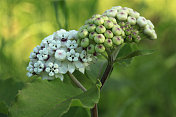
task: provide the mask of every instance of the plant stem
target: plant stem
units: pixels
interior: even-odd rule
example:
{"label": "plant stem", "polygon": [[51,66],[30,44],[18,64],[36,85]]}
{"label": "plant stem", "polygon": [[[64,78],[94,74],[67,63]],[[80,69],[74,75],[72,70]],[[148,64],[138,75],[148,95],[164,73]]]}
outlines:
{"label": "plant stem", "polygon": [[[102,90],[102,86],[103,87],[105,82],[110,75],[113,69],[113,66],[117,56],[121,47],[121,45],[117,47],[112,53],[110,51],[109,53],[111,54],[108,54],[108,64],[105,70],[105,72],[104,72],[102,77],[101,80],[102,85],[101,88]],[[96,103],[93,109],[91,109],[91,117],[98,117],[98,110],[97,105]]]}
{"label": "plant stem", "polygon": [[91,117],[98,117],[98,109],[97,104],[95,104],[94,108],[91,109]]}
{"label": "plant stem", "polygon": [[76,79],[74,75],[69,72],[68,73],[68,74],[74,83],[81,89],[85,92],[88,90]]}

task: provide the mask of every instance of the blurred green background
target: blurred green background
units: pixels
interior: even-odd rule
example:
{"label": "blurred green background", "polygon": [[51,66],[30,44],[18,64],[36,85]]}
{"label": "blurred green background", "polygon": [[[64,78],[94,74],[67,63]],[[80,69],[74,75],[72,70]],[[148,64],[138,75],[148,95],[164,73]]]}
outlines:
{"label": "blurred green background", "polygon": [[175,0],[64,0],[0,0],[0,117],[5,115],[1,114],[2,106],[10,106],[13,102],[18,89],[22,89],[25,83],[30,79],[26,77],[26,67],[28,63],[30,53],[35,46],[40,43],[43,38],[62,28],[69,30],[74,29],[78,30],[81,25],[83,25],[85,20],[89,18],[94,14],[102,13],[113,6],[124,6],[133,8],[139,12],[148,19],[149,19],[154,23],[156,27],[155,29],[158,35],[158,40],[153,41],[147,40],[140,41],[139,48],[144,49],[155,49],[156,51],[154,54],[135,58],[129,65],[116,65],[110,79],[106,83],[101,93],[101,98],[99,104],[99,116],[102,117],[176,117],[176,38],[176,13]]}

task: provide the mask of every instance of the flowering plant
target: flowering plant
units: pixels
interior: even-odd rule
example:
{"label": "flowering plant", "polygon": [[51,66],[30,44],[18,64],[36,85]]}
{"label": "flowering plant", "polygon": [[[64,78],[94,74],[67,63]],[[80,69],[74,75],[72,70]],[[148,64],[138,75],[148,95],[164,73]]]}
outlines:
{"label": "flowering plant", "polygon": [[[16,103],[12,107],[10,111],[14,117],[54,117],[67,116],[67,113],[70,108],[76,106],[86,108],[86,112],[91,109],[91,117],[98,117],[98,113],[97,104],[99,100],[100,96],[100,91],[108,77],[109,77],[112,71],[115,64],[123,60],[130,59],[136,56],[143,55],[147,55],[152,53],[153,51],[138,50],[127,52],[126,56],[119,56],[119,52],[123,52],[125,46],[129,46],[131,44],[136,44],[145,38],[154,40],[158,38],[154,29],[154,26],[151,21],[146,19],[137,12],[130,8],[117,6],[105,11],[102,15],[97,14],[92,16],[91,18],[85,21],[85,25],[80,27],[79,31],[74,30],[68,31],[62,29],[56,32],[42,40],[41,44],[34,48],[32,53],[30,55],[30,61],[26,71],[28,71],[27,76],[30,77],[34,75],[39,76],[43,79],[47,80],[37,80],[36,82],[29,84],[26,88],[19,92],[18,98]],[[104,57],[105,59],[100,64],[107,67],[106,68],[104,66],[102,71],[98,65],[99,60]],[[85,86],[82,84],[86,82],[88,84]],[[67,73],[71,79],[71,80],[67,77]],[[46,81],[48,80],[53,80],[50,82]],[[41,112],[36,112],[37,109]],[[56,79],[60,77],[60,80]],[[90,114],[86,115],[90,117]]]}

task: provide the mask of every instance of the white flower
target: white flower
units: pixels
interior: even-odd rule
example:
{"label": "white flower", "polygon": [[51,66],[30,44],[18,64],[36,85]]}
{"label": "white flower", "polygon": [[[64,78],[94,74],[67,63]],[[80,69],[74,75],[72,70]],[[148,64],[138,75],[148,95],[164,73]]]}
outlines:
{"label": "white flower", "polygon": [[107,10],[106,15],[109,17],[115,17],[117,14],[117,10],[109,9],[111,10]]}
{"label": "white flower", "polygon": [[34,71],[34,67],[32,62],[29,62],[29,64],[27,68],[27,70],[31,73],[35,72]]}
{"label": "white flower", "polygon": [[59,49],[61,46],[61,42],[59,40],[55,41],[57,40],[52,40],[50,44],[49,43],[49,47],[53,50]]}
{"label": "white flower", "polygon": [[37,54],[33,52],[31,52],[29,58],[31,59],[35,59],[37,56]]}
{"label": "white flower", "polygon": [[59,64],[51,62],[50,61],[47,65],[47,66],[45,70],[48,74],[50,78],[51,77],[55,77],[58,78],[58,77],[62,80],[63,80],[63,76],[64,75],[60,74],[59,68]]}
{"label": "white flower", "polygon": [[59,49],[55,52],[55,59],[62,61],[65,60],[66,56],[66,54],[65,50]]}
{"label": "white flower", "polygon": [[127,20],[131,25],[135,25],[136,23],[136,18],[134,17],[129,16]]}
{"label": "white flower", "polygon": [[154,28],[154,27],[153,23],[149,20],[147,20],[147,24],[151,27]]}
{"label": "white flower", "polygon": [[129,15],[136,18],[139,18],[140,14],[137,12],[133,10],[129,10]]}
{"label": "white flower", "polygon": [[37,58],[42,61],[48,59],[48,49],[44,48],[42,49],[44,50],[40,50],[38,55],[37,53]]}
{"label": "white flower", "polygon": [[127,18],[128,14],[126,12],[120,11],[121,12],[117,13],[117,18],[120,20],[127,20]]}
{"label": "white flower", "polygon": [[34,63],[34,72],[38,74],[43,71],[44,67],[44,63],[41,61],[36,61],[38,62]]}
{"label": "white flower", "polygon": [[63,44],[67,41],[69,34],[70,33],[66,31],[66,30],[62,29],[58,31],[54,34],[54,38],[61,41]]}
{"label": "white flower", "polygon": [[51,35],[45,38],[44,37],[44,41],[43,39],[41,45],[43,47],[48,47],[49,45],[52,41],[54,37],[52,36],[54,35]]}
{"label": "white flower", "polygon": [[88,62],[92,61],[91,54],[87,54],[85,50],[83,50],[80,55],[81,60],[84,62]]}
{"label": "white flower", "polygon": [[27,77],[32,77],[34,75],[32,73],[28,72],[27,71],[27,75],[26,73]]}
{"label": "white flower", "polygon": [[29,62],[29,64],[26,70],[29,72],[26,74],[28,77],[32,77],[34,72],[34,69],[33,62]]}
{"label": "white flower", "polygon": [[67,59],[70,61],[78,61],[79,53],[76,53],[74,49],[71,49],[70,52],[67,52]]}
{"label": "white flower", "polygon": [[37,53],[41,50],[41,46],[37,45],[37,47],[36,47],[32,50],[36,53]]}
{"label": "white flower", "polygon": [[76,41],[74,40],[72,40],[74,41],[68,40],[66,44],[67,48],[73,49],[78,47],[78,45]]}
{"label": "white flower", "polygon": [[140,16],[137,20],[137,24],[141,27],[145,27],[147,24],[147,20],[143,17]]}
{"label": "white flower", "polygon": [[77,39],[77,35],[78,31],[74,30],[70,30],[69,33],[68,39],[70,40],[71,39]]}

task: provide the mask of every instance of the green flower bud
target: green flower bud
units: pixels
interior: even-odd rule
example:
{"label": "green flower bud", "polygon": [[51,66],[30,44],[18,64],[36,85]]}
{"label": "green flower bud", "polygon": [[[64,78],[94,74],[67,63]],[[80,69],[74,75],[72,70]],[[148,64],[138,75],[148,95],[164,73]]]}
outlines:
{"label": "green flower bud", "polygon": [[105,40],[105,38],[103,34],[97,34],[96,36],[95,34],[94,41],[97,43],[103,43]]}
{"label": "green flower bud", "polygon": [[82,39],[81,43],[81,47],[87,47],[89,44],[89,39],[87,38],[83,38],[85,39]]}
{"label": "green flower bud", "polygon": [[113,44],[111,39],[106,39],[104,43],[105,46],[108,47],[112,47]]}
{"label": "green flower bud", "polygon": [[78,39],[77,42],[78,45],[81,46],[81,39]]}
{"label": "green flower bud", "polygon": [[109,30],[106,30],[106,32],[104,34],[106,38],[112,38],[113,37],[113,33]]}
{"label": "green flower bud", "polygon": [[104,23],[104,26],[108,29],[112,28],[114,24],[113,23],[112,21],[108,20],[107,19]]}
{"label": "green flower bud", "polygon": [[122,32],[121,28],[117,27],[113,27],[112,30],[112,31],[114,34],[114,35],[118,36],[122,34]]}
{"label": "green flower bud", "polygon": [[108,20],[109,18],[107,16],[104,15],[100,17],[104,19],[104,20]]}
{"label": "green flower bud", "polygon": [[91,17],[96,18],[102,17],[101,16],[100,14],[96,14]]}
{"label": "green flower bud", "polygon": [[87,29],[84,29],[78,32],[79,37],[84,38],[88,35],[88,33]]}
{"label": "green flower bud", "polygon": [[125,22],[120,22],[119,25],[121,26],[125,26],[126,25]]}
{"label": "green flower bud", "polygon": [[95,39],[94,38],[97,33],[95,32],[91,32],[89,35],[90,40],[91,39]]}
{"label": "green flower bud", "polygon": [[126,35],[125,41],[130,42],[132,42],[132,37],[133,36],[129,35],[127,37]]}
{"label": "green flower bud", "polygon": [[114,36],[112,39],[112,40],[115,45],[119,45],[122,44],[122,37],[120,36]]}
{"label": "green flower bud", "polygon": [[111,17],[109,17],[109,20],[116,24],[117,24],[117,22],[115,18]]}
{"label": "green flower bud", "polygon": [[131,33],[132,32],[128,29],[126,29],[125,32],[126,35],[130,35]]}
{"label": "green flower bud", "polygon": [[103,44],[96,44],[95,49],[96,52],[99,53],[103,53],[105,50],[105,48]]}
{"label": "green flower bud", "polygon": [[87,51],[89,54],[93,54],[95,52],[95,48],[93,44],[91,44],[87,47]]}
{"label": "green flower bud", "polygon": [[96,29],[96,25],[94,24],[90,24],[87,26],[87,30],[90,32],[92,32]]}
{"label": "green flower bud", "polygon": [[97,18],[94,20],[94,23],[97,25],[102,25],[104,22],[103,18],[99,18],[101,17]]}
{"label": "green flower bud", "polygon": [[141,39],[140,35],[139,37],[138,35],[137,38],[133,38],[133,40],[135,43],[139,43]]}
{"label": "green flower bud", "polygon": [[103,33],[107,30],[106,29],[103,25],[99,25],[101,26],[97,26],[96,31],[99,33]]}
{"label": "green flower bud", "polygon": [[131,34],[134,39],[136,39],[138,35],[136,32],[132,32],[132,34]]}
{"label": "green flower bud", "polygon": [[122,36],[125,37],[126,36],[124,31],[122,29]]}

